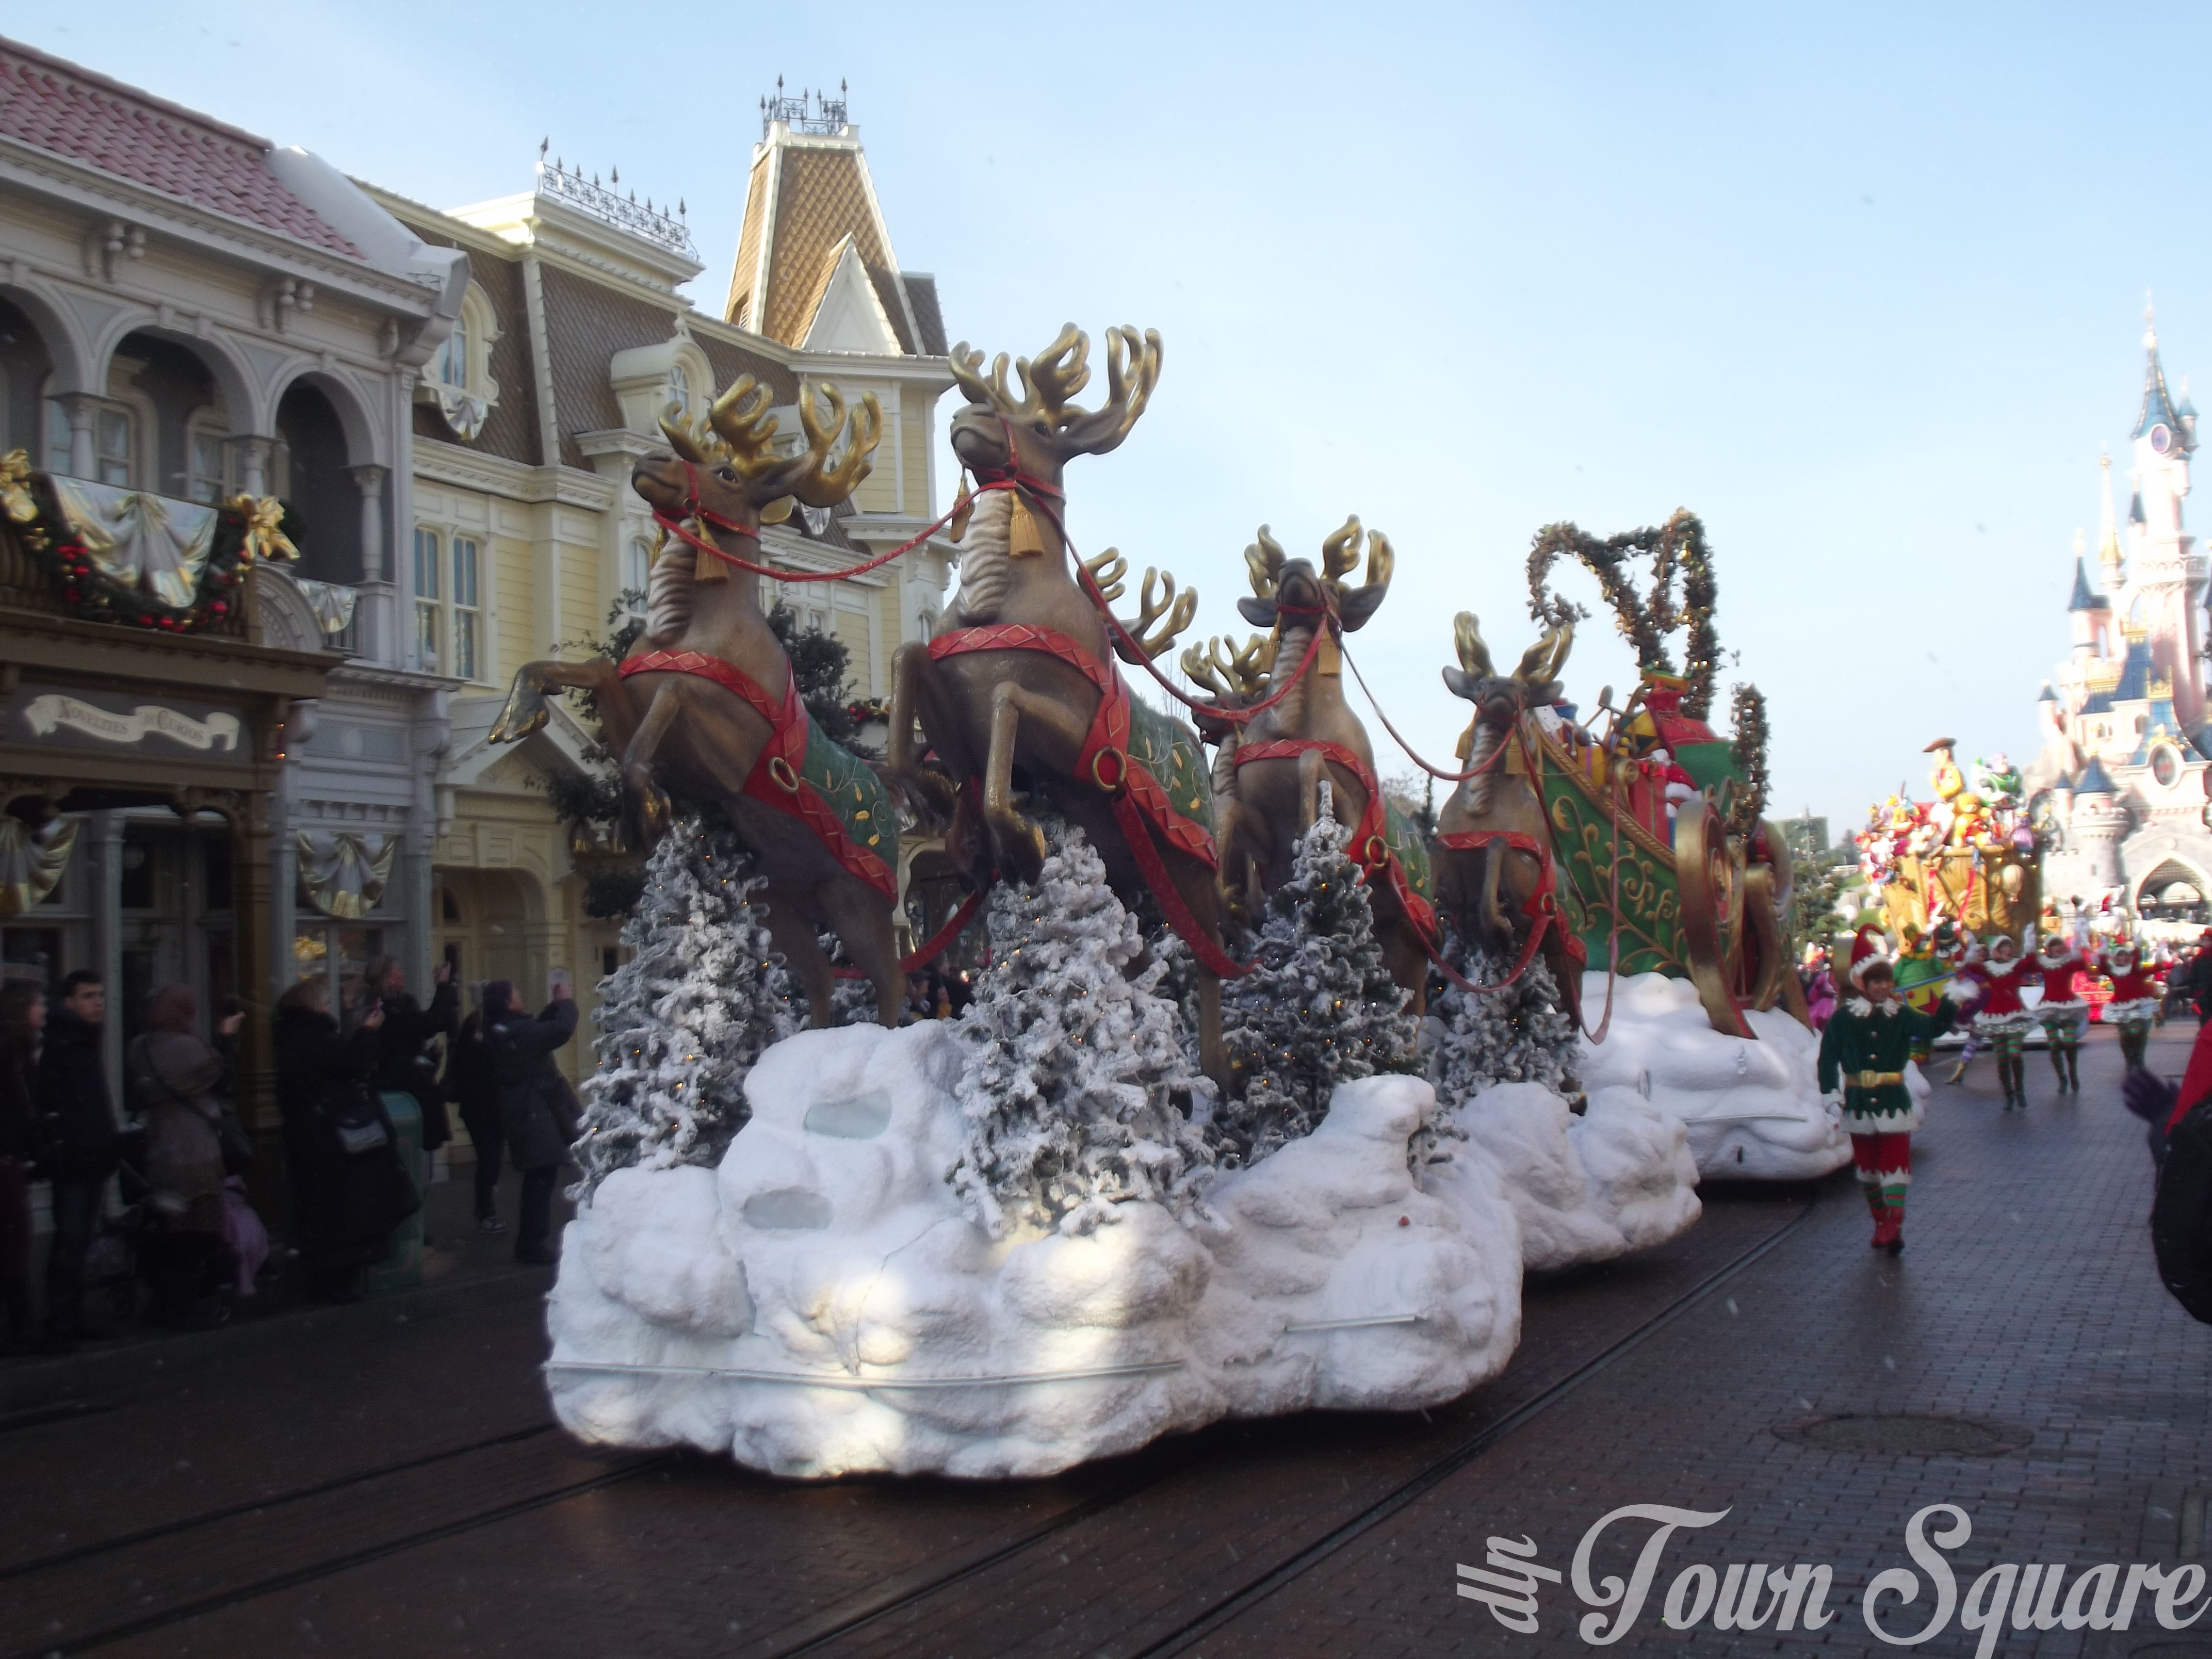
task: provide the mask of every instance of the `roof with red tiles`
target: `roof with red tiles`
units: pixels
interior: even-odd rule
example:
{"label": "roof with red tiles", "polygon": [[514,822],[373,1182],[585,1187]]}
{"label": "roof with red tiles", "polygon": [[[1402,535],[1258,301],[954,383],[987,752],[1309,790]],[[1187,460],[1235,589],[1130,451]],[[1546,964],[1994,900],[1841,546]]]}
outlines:
{"label": "roof with red tiles", "polygon": [[270,143],[14,41],[0,40],[0,136],[60,155],[219,214],[243,221],[321,248],[357,258],[362,252],[290,192],[266,165]]}

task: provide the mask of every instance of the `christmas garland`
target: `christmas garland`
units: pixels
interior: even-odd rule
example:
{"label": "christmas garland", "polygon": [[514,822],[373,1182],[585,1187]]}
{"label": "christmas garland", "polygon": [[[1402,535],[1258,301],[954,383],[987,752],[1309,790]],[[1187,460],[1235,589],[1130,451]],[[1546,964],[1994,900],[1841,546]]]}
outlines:
{"label": "christmas garland", "polygon": [[[1719,648],[1713,619],[1717,589],[1701,520],[1688,509],[1680,509],[1661,528],[1648,527],[1599,540],[1567,521],[1547,526],[1535,536],[1527,562],[1532,619],[1555,628],[1590,615],[1586,608],[1547,591],[1550,568],[1562,553],[1575,556],[1593,574],[1621,632],[1636,651],[1639,666],[1670,674],[1674,672],[1665,640],[1677,627],[1686,627],[1684,678],[1689,682],[1680,708],[1689,719],[1705,720],[1711,708]],[[1624,567],[1630,559],[1644,556],[1653,560],[1650,597],[1640,600]],[[1683,580],[1680,603],[1674,601],[1674,585],[1678,566]]]}
{"label": "christmas garland", "polygon": [[46,475],[32,471],[23,451],[0,455],[0,514],[71,615],[81,618],[186,634],[222,623],[234,608],[236,591],[254,559],[295,560],[303,528],[293,508],[272,498],[234,497],[217,508],[211,549],[190,603],[173,607],[133,585],[118,580],[101,569],[61,511]]}
{"label": "christmas garland", "polygon": [[1730,716],[1735,735],[1730,753],[1743,787],[1731,804],[1726,827],[1731,835],[1748,835],[1764,815],[1770,794],[1767,764],[1769,732],[1765,698],[1753,684],[1741,684],[1733,689]]}

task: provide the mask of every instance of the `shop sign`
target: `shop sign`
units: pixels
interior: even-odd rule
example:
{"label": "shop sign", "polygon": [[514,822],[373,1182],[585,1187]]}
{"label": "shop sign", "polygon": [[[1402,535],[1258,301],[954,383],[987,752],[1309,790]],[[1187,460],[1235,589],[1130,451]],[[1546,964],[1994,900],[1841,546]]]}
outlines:
{"label": "shop sign", "polygon": [[236,752],[244,726],[238,713],[210,704],[182,700],[150,701],[25,687],[11,699],[5,724],[8,739],[87,749],[161,749],[172,745],[203,753]]}

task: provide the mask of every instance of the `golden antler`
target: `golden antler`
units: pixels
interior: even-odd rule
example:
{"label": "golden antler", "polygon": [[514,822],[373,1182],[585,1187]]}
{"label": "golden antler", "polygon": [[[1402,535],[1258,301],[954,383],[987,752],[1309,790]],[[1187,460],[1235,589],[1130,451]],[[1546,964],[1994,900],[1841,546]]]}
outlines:
{"label": "golden antler", "polygon": [[1127,561],[1118,554],[1117,549],[1109,546],[1101,553],[1082,562],[1097,586],[1103,599],[1109,603],[1119,599],[1126,589],[1123,580],[1127,567]]}
{"label": "golden antler", "polygon": [[1263,524],[1256,532],[1256,541],[1245,550],[1245,559],[1255,595],[1262,599],[1273,599],[1285,557],[1283,548],[1270,535],[1268,526]]}
{"label": "golden antler", "polygon": [[1370,532],[1368,539],[1368,568],[1364,586],[1388,589],[1395,572],[1395,550],[1384,533],[1376,531]]}
{"label": "golden antler", "polygon": [[1571,646],[1573,629],[1571,619],[1543,635],[1525,652],[1513,678],[1530,685],[1544,685],[1556,679]]}
{"label": "golden antler", "polygon": [[1015,362],[1025,392],[1018,400],[1009,390],[1006,353],[994,359],[988,379],[981,371],[985,356],[963,341],[954,348],[948,359],[954,380],[971,402],[994,409],[1011,422],[1049,426],[1062,454],[1107,453],[1122,441],[1145,409],[1158,376],[1162,352],[1158,332],[1126,326],[1107,331],[1108,398],[1095,412],[1072,406],[1070,401],[1089,384],[1089,337],[1070,322],[1039,355]]}
{"label": "golden antler", "polygon": [[1358,562],[1361,531],[1359,519],[1355,514],[1349,517],[1342,526],[1325,538],[1322,546],[1324,579],[1340,586],[1340,579],[1355,568]]}
{"label": "golden antler", "polygon": [[1455,642],[1461,667],[1468,674],[1481,678],[1494,678],[1495,671],[1489,649],[1480,635],[1478,620],[1474,613],[1465,611],[1456,614],[1454,621]]}
{"label": "golden antler", "polygon": [[[770,410],[773,398],[768,388],[749,374],[742,376],[714,401],[702,424],[691,432],[696,443],[711,461],[726,459],[741,476],[750,481],[779,464],[773,447],[779,424]],[[674,429],[665,418],[662,429],[674,440]]]}
{"label": "golden antler", "polygon": [[1187,678],[1219,698],[1231,695],[1224,665],[1220,660],[1222,642],[1218,637],[1209,641],[1205,651],[1195,642],[1183,649],[1180,659],[1181,665]]}
{"label": "golden antler", "polygon": [[835,466],[828,465],[828,453],[847,423],[847,405],[834,386],[825,380],[818,387],[820,397],[829,404],[826,419],[818,413],[815,398],[801,385],[798,405],[801,424],[808,441],[807,448],[794,464],[798,476],[782,481],[782,492],[794,495],[805,505],[823,509],[844,500],[872,471],[872,453],[881,440],[881,405],[872,393],[865,394],[851,413],[850,429],[843,455]]}
{"label": "golden antler", "polygon": [[1090,345],[1089,338],[1070,321],[1036,359],[1020,359],[1016,367],[1029,392],[1021,410],[1033,418],[1041,413],[1061,425],[1066,402],[1087,386],[1090,378],[1087,360]]}
{"label": "golden antler", "polygon": [[[1199,599],[1195,589],[1178,592],[1176,581],[1172,574],[1147,568],[1140,591],[1140,614],[1133,622],[1124,621],[1121,625],[1147,658],[1157,659],[1170,647],[1175,638],[1191,625]],[[1125,659],[1128,659],[1126,646],[1120,646]],[[1147,634],[1156,623],[1160,624],[1157,631]]]}

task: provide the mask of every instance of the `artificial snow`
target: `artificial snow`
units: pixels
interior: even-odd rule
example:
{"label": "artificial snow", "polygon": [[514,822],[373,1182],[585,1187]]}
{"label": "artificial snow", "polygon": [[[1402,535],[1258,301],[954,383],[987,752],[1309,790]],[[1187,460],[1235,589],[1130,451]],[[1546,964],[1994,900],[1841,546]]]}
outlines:
{"label": "artificial snow", "polygon": [[1698,1168],[1688,1150],[1688,1130],[1680,1120],[1661,1111],[1633,1089],[1614,1086],[1595,1089],[1580,1115],[1555,1091],[1534,1081],[1492,1085],[1462,1103],[1453,1114],[1469,1141],[1424,1177],[1426,1187],[1436,1191],[1469,1154],[1487,1164],[1512,1205],[1519,1224],[1525,1268],[1540,1270],[1589,1264],[1662,1243],[1686,1230],[1701,1214]]}
{"label": "artificial snow", "polygon": [[[550,1389],[560,1420],[586,1441],[641,1446],[690,1443],[778,1474],[817,1477],[871,1471],[1001,1477],[1042,1475],[1217,1419],[1324,1407],[1412,1409],[1446,1401],[1502,1370],[1518,1341],[1522,1227],[1489,1157],[1459,1157],[1414,1184],[1407,1144],[1434,1103],[1426,1081],[1387,1074],[1339,1085],[1319,1126],[1252,1167],[1223,1175],[1187,1220],[1148,1199],[1111,1205],[1103,1224],[1080,1235],[1025,1224],[997,1241],[964,1211],[947,1177],[965,1145],[957,1091],[967,1053],[949,1023],[927,1022],[892,1032],[872,1025],[800,1033],[766,1050],[744,1085],[752,1114],[717,1168],[616,1169],[568,1226],[550,1310]],[[1634,1110],[1592,1105],[1601,1115],[1575,1140],[1586,1192],[1607,1194],[1611,1228],[1625,1238],[1650,1232],[1649,1180],[1613,1157]],[[1541,1161],[1499,1127],[1517,1171]]]}
{"label": "artificial snow", "polygon": [[[1816,1079],[1820,1037],[1784,1011],[1746,1012],[1756,1041],[1713,1031],[1692,982],[1649,972],[1617,980],[1610,1026],[1601,1044],[1582,1042],[1580,1075],[1593,1097],[1615,1088],[1631,1090],[1686,1127],[1690,1152],[1703,1179],[1804,1180],[1821,1177],[1850,1161],[1850,1146],[1836,1113],[1822,1100]],[[1607,975],[1587,974],[1582,993],[1584,1020],[1595,1024],[1605,1005]],[[1928,1089],[1916,1066],[1907,1066],[1908,1087],[1923,1102]]]}

